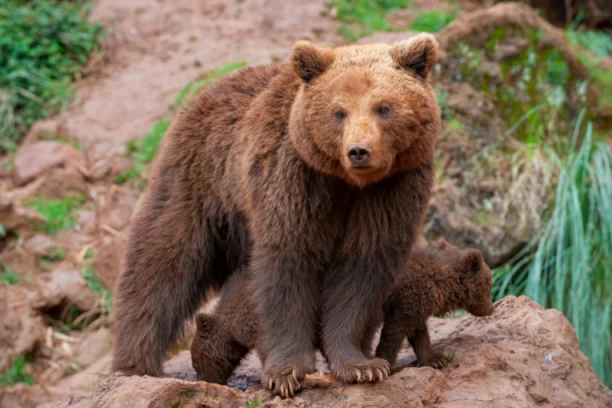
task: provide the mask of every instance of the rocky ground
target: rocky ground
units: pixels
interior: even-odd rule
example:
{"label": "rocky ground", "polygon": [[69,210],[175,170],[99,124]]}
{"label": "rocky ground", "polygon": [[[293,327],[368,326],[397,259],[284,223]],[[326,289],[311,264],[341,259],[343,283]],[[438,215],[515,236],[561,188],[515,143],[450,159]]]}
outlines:
{"label": "rocky ground", "polygon": [[[257,359],[251,358],[232,381],[232,388],[190,382],[194,377],[186,354],[180,354],[166,366],[173,379],[108,377],[112,337],[109,328],[110,296],[122,263],[127,228],[142,196],[143,183],[117,183],[116,179],[134,166],[134,159],[127,154],[130,141],[140,140],[157,120],[171,117],[177,108],[176,96],[184,86],[212,71],[238,61],[255,64],[285,60],[293,41],[304,38],[325,46],[344,42],[324,1],[292,2],[280,0],[223,1],[219,0],[96,0],[92,17],[111,29],[102,53],[91,60],[90,75],[80,83],[76,100],[62,116],[36,123],[13,158],[3,158],[0,168],[0,220],[8,234],[0,240],[0,262],[14,272],[17,283],[0,287],[0,372],[5,371],[18,356],[27,356],[31,361],[26,370],[36,385],[20,384],[0,389],[0,407],[33,407],[46,402],[73,399],[67,406],[128,406],[241,406],[260,397],[269,405],[321,406],[335,404],[342,406],[612,406],[612,395],[596,378],[580,349],[570,324],[557,311],[543,310],[525,298],[501,300],[493,317],[434,320],[434,344],[456,354],[456,360],[442,371],[409,367],[412,356],[407,351],[396,373],[382,385],[321,388],[316,385],[333,385],[329,376],[321,375],[311,378],[313,386],[291,403],[273,400],[257,387]],[[479,1],[462,1],[463,16],[436,35],[443,50],[435,79],[446,123],[438,148],[438,183],[423,232],[429,238],[444,236],[457,246],[481,248],[491,266],[501,265],[525,245],[536,227],[547,189],[555,180],[551,168],[534,168],[527,178],[512,172],[522,164],[496,154],[518,148],[515,140],[507,135],[509,113],[499,108],[505,96],[500,90],[517,84],[505,83],[500,72],[536,47],[527,33],[536,30],[544,32],[542,43],[557,50],[576,79],[588,75],[560,33],[526,7],[512,4],[483,9]],[[56,231],[35,228],[43,219],[28,203],[39,197],[60,198],[75,195],[74,226]],[[376,33],[359,42],[394,41],[412,33]],[[451,7],[445,2],[413,1],[417,9]],[[571,84],[567,83],[567,111],[575,109]],[[516,29],[502,38],[494,36],[510,24]],[[492,37],[497,38],[496,51],[488,48]],[[477,49],[485,50],[476,63],[473,58]],[[487,90],[480,86],[483,77],[489,78]],[[144,179],[152,164],[144,164]],[[470,75],[465,77],[464,66],[470,66]]]}

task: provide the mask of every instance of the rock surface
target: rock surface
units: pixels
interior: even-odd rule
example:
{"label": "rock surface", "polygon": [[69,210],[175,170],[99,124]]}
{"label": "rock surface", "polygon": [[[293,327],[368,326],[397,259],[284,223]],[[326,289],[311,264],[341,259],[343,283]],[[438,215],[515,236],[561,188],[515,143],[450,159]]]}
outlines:
{"label": "rock surface", "polygon": [[168,378],[134,377],[112,376],[98,383],[96,391],[90,395],[77,397],[66,403],[47,404],[43,407],[83,408],[96,407],[164,407],[171,406],[244,407],[247,401],[262,401],[260,407],[321,407],[330,406],[353,407],[420,407],[431,406],[452,408],[471,407],[612,407],[612,392],[600,382],[580,349],[572,326],[560,312],[552,309],[544,309],[526,297],[508,297],[496,303],[495,313],[491,317],[479,318],[468,316],[451,319],[432,319],[430,326],[434,347],[454,354],[454,360],[443,370],[414,367],[414,355],[410,350],[404,349],[391,377],[381,384],[355,385],[338,385],[329,374],[320,372],[307,378],[307,388],[293,399],[281,400],[260,389],[257,359],[247,359],[229,382],[247,390],[193,381],[195,376],[186,351],[167,363],[165,369]]}

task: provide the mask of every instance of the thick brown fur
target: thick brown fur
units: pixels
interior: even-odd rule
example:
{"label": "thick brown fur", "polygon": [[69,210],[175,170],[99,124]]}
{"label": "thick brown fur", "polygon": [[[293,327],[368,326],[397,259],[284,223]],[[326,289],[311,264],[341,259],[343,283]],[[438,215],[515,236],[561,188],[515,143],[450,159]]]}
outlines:
{"label": "thick brown fur", "polygon": [[443,355],[432,351],[426,320],[431,316],[442,316],[447,313],[462,308],[476,316],[487,316],[494,312],[494,307],[490,294],[492,283],[492,275],[480,252],[475,249],[461,250],[449,244],[444,240],[440,240],[435,249],[427,248],[414,251],[403,274],[393,292],[383,307],[385,315],[380,341],[375,356],[386,359],[392,366],[395,362],[403,340],[407,338],[417,357],[419,365],[440,368],[446,363]]}
{"label": "thick brown fur", "polygon": [[[213,83],[201,93],[192,107],[181,113],[169,131],[145,201],[133,224],[124,271],[118,285],[114,327],[116,333],[113,360],[113,370],[161,376],[163,358],[182,332],[184,321],[192,316],[211,291],[218,290],[237,268],[247,265],[252,275],[256,311],[262,324],[262,341],[268,351],[262,383],[279,394],[298,387],[304,374],[315,371],[314,345],[318,329],[334,375],[344,382],[369,381],[371,371],[390,372],[387,361],[366,357],[361,348],[365,335],[417,235],[431,193],[434,177],[433,150],[440,127],[440,112],[428,75],[438,55],[434,36],[424,34],[391,46],[382,44],[324,48],[300,41],[293,47],[290,63],[247,68]],[[367,160],[356,159],[354,146],[367,148]]]}

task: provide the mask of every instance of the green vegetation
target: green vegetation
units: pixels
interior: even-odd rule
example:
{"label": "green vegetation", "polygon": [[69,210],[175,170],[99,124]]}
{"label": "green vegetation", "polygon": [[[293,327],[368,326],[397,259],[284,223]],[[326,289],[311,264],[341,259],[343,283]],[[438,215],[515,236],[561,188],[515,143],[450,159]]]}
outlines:
{"label": "green vegetation", "polygon": [[65,257],[65,251],[59,248],[54,250],[51,254],[47,256],[43,256],[39,259],[38,264],[41,271],[48,271],[50,264],[63,260]]}
{"label": "green vegetation", "polygon": [[259,397],[255,400],[247,400],[246,404],[246,408],[257,408],[262,404],[263,400],[261,396],[257,396]]}
{"label": "green vegetation", "polygon": [[174,113],[185,106],[189,99],[215,79],[235,70],[245,67],[247,63],[243,61],[239,61],[224,66],[185,86],[178,94],[176,98],[175,103],[170,115],[156,122],[153,126],[152,130],[144,136],[141,140],[128,142],[126,149],[129,156],[133,158],[136,162],[134,167],[122,173],[113,179],[116,184],[128,183],[141,186],[145,184],[145,179],[143,175],[144,166],[152,161],[159,149],[162,139],[170,124]]}
{"label": "green vegetation", "polygon": [[24,383],[28,385],[33,385],[33,380],[31,376],[27,373],[27,368],[30,363],[27,358],[23,356],[20,356],[15,359],[10,367],[4,372],[0,373],[0,387],[6,387],[18,383]]}
{"label": "green vegetation", "polygon": [[452,15],[444,12],[436,11],[421,12],[409,26],[410,30],[417,31],[433,33],[437,32],[441,30],[456,18]]}
{"label": "green vegetation", "polygon": [[[612,71],[602,69],[599,58],[612,57],[612,32],[581,30],[573,26],[565,31],[567,40],[574,45],[575,51],[578,58],[585,66],[589,71],[590,80],[595,90],[599,94],[599,98],[597,107],[601,109],[608,108],[612,108]],[[585,52],[586,49],[596,55],[596,57]]]}
{"label": "green vegetation", "polygon": [[25,206],[34,209],[48,220],[44,223],[40,223],[40,230],[48,234],[53,235],[62,230],[72,228],[77,225],[76,213],[78,209],[82,207],[85,202],[85,197],[80,194],[69,194],[66,198],[60,199],[42,197],[25,203]]}
{"label": "green vegetation", "polygon": [[0,9],[0,153],[13,150],[18,140],[36,120],[47,117],[66,108],[73,96],[71,88],[72,80],[78,77],[87,61],[91,52],[98,48],[102,32],[102,26],[87,22],[90,6],[83,1],[35,0],[4,0]]}
{"label": "green vegetation", "polygon": [[20,278],[16,273],[15,271],[5,266],[4,265],[3,270],[3,271],[0,275],[0,284],[2,284],[6,286],[10,286],[19,282]]}
{"label": "green vegetation", "polygon": [[88,284],[89,288],[100,297],[100,306],[105,310],[109,312],[112,310],[112,293],[102,285],[95,275],[94,268],[90,265],[87,264],[83,266],[82,275],[85,280]]}
{"label": "green vegetation", "polygon": [[605,384],[612,385],[612,370],[610,357],[612,334],[612,273],[612,188],[612,149],[606,144],[593,142],[592,124],[580,127],[580,119],[571,140],[572,148],[565,159],[550,151],[551,161],[558,164],[560,171],[554,199],[555,204],[542,230],[534,236],[530,244],[508,266],[494,270],[494,293],[497,299],[509,294],[525,294],[542,305],[562,311],[574,325],[582,349]]}
{"label": "green vegetation", "polygon": [[351,25],[340,25],[339,32],[349,41],[355,41],[361,37],[368,35],[376,31],[392,31],[393,29],[387,18],[391,12],[404,8],[410,7],[412,3],[410,0],[335,0],[328,3],[329,7],[336,10],[335,17],[339,20]]}
{"label": "green vegetation", "polygon": [[175,102],[175,108],[183,108],[185,104],[189,99],[191,97],[197,94],[201,89],[209,84],[213,80],[231,72],[247,66],[246,61],[240,61],[228,64],[219,69],[209,73],[202,78],[195,81],[189,84],[182,89],[177,96]]}

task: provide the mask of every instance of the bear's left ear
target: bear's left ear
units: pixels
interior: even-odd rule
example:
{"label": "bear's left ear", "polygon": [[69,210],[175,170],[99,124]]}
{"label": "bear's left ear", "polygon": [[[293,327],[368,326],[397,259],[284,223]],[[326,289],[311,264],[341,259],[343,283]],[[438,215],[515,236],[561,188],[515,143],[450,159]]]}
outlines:
{"label": "bear's left ear", "polygon": [[327,48],[318,47],[307,41],[302,40],[295,43],[291,51],[290,62],[293,69],[305,82],[308,82],[320,75],[332,64],[335,59],[335,55],[331,49]]}
{"label": "bear's left ear", "polygon": [[428,76],[437,60],[438,54],[438,44],[434,36],[430,34],[423,33],[415,36],[408,40],[399,42],[392,45],[391,52],[392,58],[399,68],[404,69],[421,79],[426,79]]}
{"label": "bear's left ear", "polygon": [[482,254],[479,250],[473,249],[468,249],[463,252],[461,256],[460,263],[462,272],[467,276],[473,276],[477,274],[482,268],[482,263],[484,262]]}

